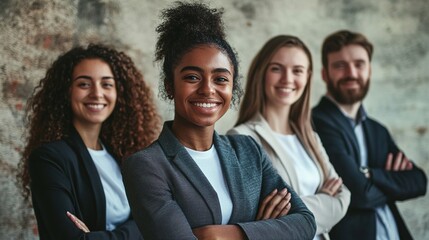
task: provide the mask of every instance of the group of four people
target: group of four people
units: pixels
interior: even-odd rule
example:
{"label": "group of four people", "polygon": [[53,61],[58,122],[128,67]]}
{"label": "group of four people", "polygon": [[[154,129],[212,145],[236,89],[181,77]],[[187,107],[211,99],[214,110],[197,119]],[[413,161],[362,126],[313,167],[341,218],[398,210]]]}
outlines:
{"label": "group of four people", "polygon": [[[249,69],[244,97],[236,126],[225,135],[218,135],[214,129],[215,123],[233,106],[237,106],[242,94],[237,55],[226,40],[221,11],[200,3],[178,3],[162,12],[162,22],[157,29],[156,59],[162,63],[160,95],[174,103],[174,120],[165,122],[160,133],[160,120],[148,86],[130,58],[123,53],[101,45],[74,48],[57,59],[41,81],[28,103],[28,138],[21,165],[20,179],[27,199],[31,196],[41,239],[176,239],[330,239],[411,239],[410,235],[395,205],[395,201],[409,199],[426,194],[426,175],[398,149],[386,129],[366,115],[361,103],[370,85],[372,46],[363,35],[347,31],[337,31],[324,40],[322,54],[323,67],[322,76],[328,87],[328,91],[311,115],[309,98],[313,71],[311,53],[298,37],[283,35],[270,39],[257,54]],[[311,119],[314,123],[318,134],[313,131]]]}

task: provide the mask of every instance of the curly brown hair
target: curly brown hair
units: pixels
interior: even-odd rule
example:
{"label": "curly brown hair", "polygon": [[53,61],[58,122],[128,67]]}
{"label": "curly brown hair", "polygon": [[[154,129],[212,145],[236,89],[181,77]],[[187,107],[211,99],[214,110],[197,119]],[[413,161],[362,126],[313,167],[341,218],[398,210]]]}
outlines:
{"label": "curly brown hair", "polygon": [[18,166],[18,180],[22,188],[22,193],[25,199],[29,200],[30,192],[29,185],[31,181],[28,168],[28,160],[31,152],[42,144],[62,139],[68,136],[73,127],[72,120],[73,115],[70,104],[70,96],[69,91],[72,81],[72,74],[74,67],[84,59],[100,59],[110,66],[116,83],[117,99],[114,111],[103,124],[100,134],[101,141],[108,146],[114,156],[121,160],[127,156],[147,146],[155,140],[158,136],[161,124],[152,96],[152,92],[145,82],[143,76],[136,67],[131,58],[124,53],[100,44],[91,44],[86,48],[80,46],[74,48],[57,58],[36,87],[27,103],[26,114],[27,143],[24,150],[22,158]]}

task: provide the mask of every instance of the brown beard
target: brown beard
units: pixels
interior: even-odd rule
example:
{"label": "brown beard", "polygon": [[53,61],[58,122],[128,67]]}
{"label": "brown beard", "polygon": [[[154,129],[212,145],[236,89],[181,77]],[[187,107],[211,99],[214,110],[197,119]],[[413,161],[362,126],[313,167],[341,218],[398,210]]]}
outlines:
{"label": "brown beard", "polygon": [[[358,78],[344,78],[339,80],[335,86],[333,82],[329,77],[327,84],[328,91],[330,94],[338,103],[343,104],[353,104],[357,102],[362,101],[365,97],[369,89],[370,84],[370,80],[369,78],[366,84],[364,84],[362,79]],[[358,85],[359,85],[359,89],[355,89],[341,90],[340,85],[346,82],[353,80],[357,81]]]}

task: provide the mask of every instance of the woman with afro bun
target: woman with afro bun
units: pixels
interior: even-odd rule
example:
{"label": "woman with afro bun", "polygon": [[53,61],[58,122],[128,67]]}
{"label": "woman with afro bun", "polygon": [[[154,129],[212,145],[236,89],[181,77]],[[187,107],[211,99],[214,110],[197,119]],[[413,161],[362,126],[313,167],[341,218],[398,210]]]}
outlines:
{"label": "woman with afro bun", "polygon": [[87,48],[76,47],[59,57],[47,71],[45,76],[35,89],[27,104],[27,141],[20,166],[19,176],[26,200],[31,198],[38,225],[38,231],[42,240],[59,239],[143,239],[131,215],[120,171],[123,158],[148,145],[156,139],[160,125],[158,116],[149,88],[145,83],[142,75],[127,55],[102,45],[91,44]]}
{"label": "woman with afro bun", "polygon": [[157,141],[147,148],[134,154],[124,162],[123,170],[124,182],[133,215],[137,224],[145,239],[312,239],[316,228],[313,216],[293,190],[286,184],[273,168],[265,152],[250,136],[228,136],[218,135],[214,129],[215,124],[231,106],[237,104],[242,92],[239,80],[238,63],[236,55],[226,40],[221,17],[223,11],[209,8],[206,4],[176,2],[174,6],[162,12],[163,21],[157,28],[159,36],[156,48],[156,59],[162,62],[162,73],[161,96],[174,102],[174,120],[165,122],[161,133]]}

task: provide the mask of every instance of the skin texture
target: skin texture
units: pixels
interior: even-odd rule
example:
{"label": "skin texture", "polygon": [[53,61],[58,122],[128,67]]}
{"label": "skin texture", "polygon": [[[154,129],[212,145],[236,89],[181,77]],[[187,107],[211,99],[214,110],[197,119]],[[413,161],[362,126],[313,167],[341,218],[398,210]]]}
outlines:
{"label": "skin texture", "polygon": [[[86,145],[91,148],[96,149],[101,149],[97,140],[102,124],[112,113],[116,103],[117,95],[114,78],[111,70],[108,64],[99,59],[85,59],[74,68],[72,76],[72,83],[70,90],[71,107],[73,112],[73,124],[77,131],[81,134]],[[94,140],[90,140],[91,137],[87,136],[90,131],[92,135],[96,135],[97,139]]]}

